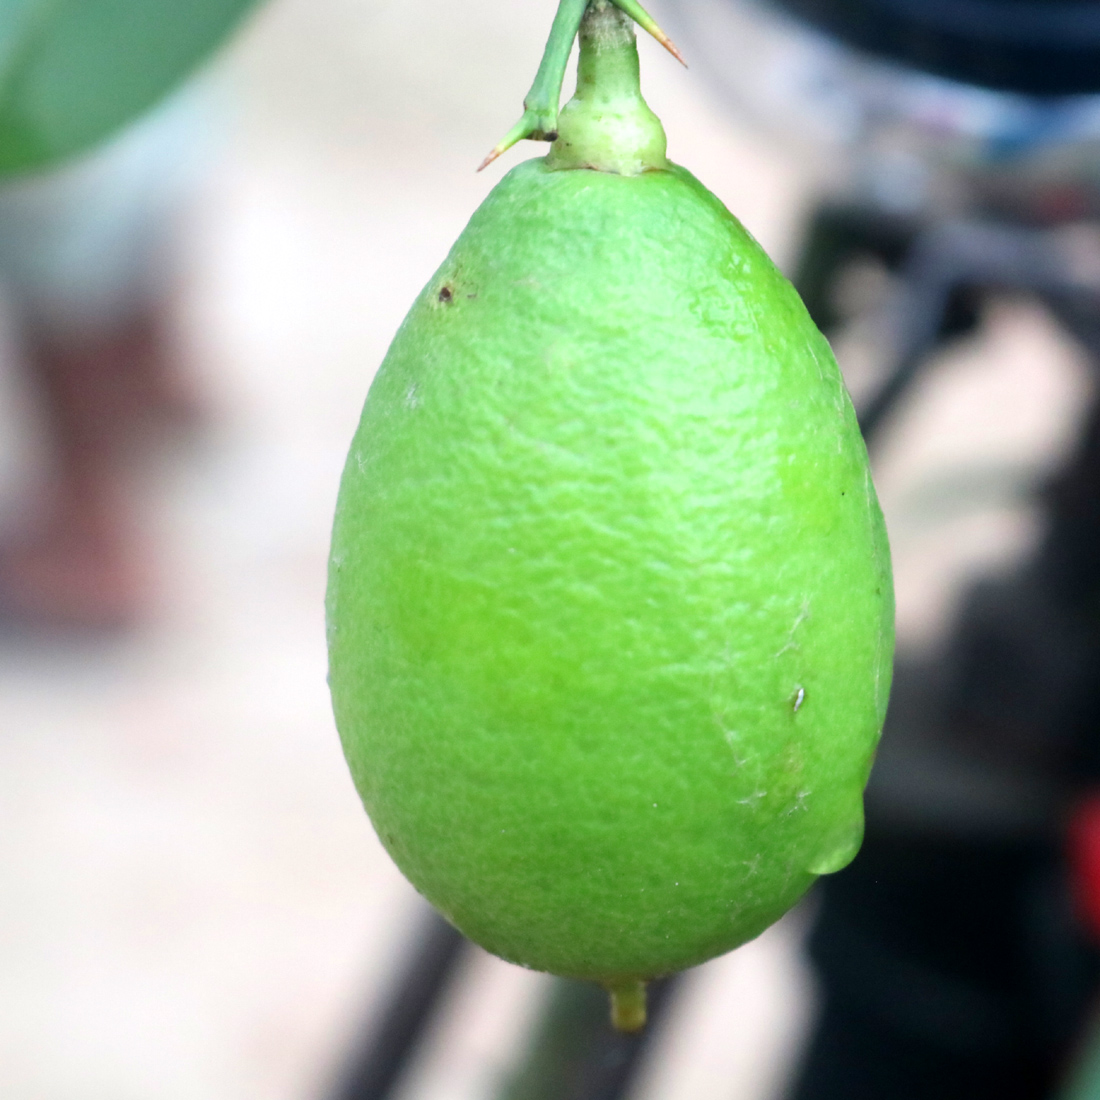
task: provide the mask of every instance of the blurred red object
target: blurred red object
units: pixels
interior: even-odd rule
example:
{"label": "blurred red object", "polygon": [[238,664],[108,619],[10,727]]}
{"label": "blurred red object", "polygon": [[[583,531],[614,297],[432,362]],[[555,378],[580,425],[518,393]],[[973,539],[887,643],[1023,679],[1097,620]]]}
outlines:
{"label": "blurred red object", "polygon": [[1075,913],[1092,938],[1100,942],[1100,791],[1089,795],[1078,804],[1071,815],[1067,831],[1067,851],[1071,880],[1071,887]]}

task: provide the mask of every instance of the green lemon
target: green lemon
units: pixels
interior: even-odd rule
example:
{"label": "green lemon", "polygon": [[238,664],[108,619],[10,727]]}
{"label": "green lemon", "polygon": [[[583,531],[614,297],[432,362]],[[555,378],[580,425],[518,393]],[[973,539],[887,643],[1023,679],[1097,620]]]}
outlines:
{"label": "green lemon", "polygon": [[817,877],[851,860],[862,838],[862,793],[887,703],[894,610],[887,542],[857,424],[833,357],[794,291],[739,222],[689,173],[665,160],[663,131],[639,96],[633,29],[615,8],[595,2],[584,18],[578,96],[564,111],[550,157],[521,163],[488,196],[406,317],[372,385],[341,483],[332,547],[328,609],[332,694],[338,727],[356,785],[382,841],[411,882],[469,937],[502,957],[539,970],[598,980],[618,991],[625,1012],[639,981],[696,964],[753,938],[788,909]]}

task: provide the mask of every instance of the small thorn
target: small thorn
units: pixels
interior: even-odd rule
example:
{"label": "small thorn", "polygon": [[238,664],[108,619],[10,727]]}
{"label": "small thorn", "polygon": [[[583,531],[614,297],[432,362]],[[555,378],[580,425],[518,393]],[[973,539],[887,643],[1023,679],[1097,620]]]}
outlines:
{"label": "small thorn", "polygon": [[532,136],[538,132],[538,120],[534,112],[527,110],[521,118],[491,151],[476,170],[480,172],[519,141]]}
{"label": "small thorn", "polygon": [[479,165],[476,171],[480,172],[491,164],[506,150],[500,146],[497,146],[489,153]]}
{"label": "small thorn", "polygon": [[675,59],[679,61],[685,69],[689,67],[681,52],[674,42],[666,35],[663,37],[658,37],[657,39]]}
{"label": "small thorn", "polygon": [[615,5],[638,24],[667,50],[686,68],[687,64],[680,50],[637,0],[611,0]]}

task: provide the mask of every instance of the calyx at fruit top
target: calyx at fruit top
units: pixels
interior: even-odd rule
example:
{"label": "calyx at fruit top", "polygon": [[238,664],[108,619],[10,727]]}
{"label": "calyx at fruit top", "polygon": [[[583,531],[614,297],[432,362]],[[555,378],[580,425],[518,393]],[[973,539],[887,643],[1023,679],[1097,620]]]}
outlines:
{"label": "calyx at fruit top", "polygon": [[[559,5],[536,78],[524,102],[524,115],[479,165],[479,172],[523,138],[556,142],[559,137],[559,104],[564,76],[574,39],[581,33],[581,57],[578,75],[577,98],[587,101],[577,120],[587,117],[587,124],[573,131],[581,142],[596,138],[593,152],[597,161],[601,147],[610,158],[607,168],[598,164],[560,163],[554,167],[595,167],[626,174],[664,166],[664,135],[659,123],[642,100],[638,83],[638,62],[632,31],[619,12],[635,21],[683,63],[679,50],[636,0],[559,0]],[[610,143],[594,134],[599,117],[607,120],[601,130],[619,126],[624,132]],[[587,72],[590,88],[582,98],[582,82]],[[642,165],[623,172],[622,165],[633,161]],[[586,37],[588,44],[588,61],[585,57]],[[589,30],[582,30],[582,20]]]}
{"label": "calyx at fruit top", "polygon": [[664,127],[642,98],[639,81],[639,63],[633,27],[625,16],[609,2],[595,1],[587,10],[580,29],[580,52],[575,96],[560,113],[558,135],[546,162],[552,170],[587,168],[624,175],[634,175],[668,167]]}

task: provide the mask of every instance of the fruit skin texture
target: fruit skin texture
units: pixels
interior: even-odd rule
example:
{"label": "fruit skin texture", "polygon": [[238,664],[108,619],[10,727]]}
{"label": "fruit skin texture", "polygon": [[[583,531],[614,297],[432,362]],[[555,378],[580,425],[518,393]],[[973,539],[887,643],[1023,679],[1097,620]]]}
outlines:
{"label": "fruit skin texture", "polygon": [[406,317],[372,385],[341,483],[333,540],[328,607],[332,694],[338,727],[356,785],[383,843],[412,883],[469,937],[507,960],[565,975],[607,981],[664,974],[701,962],[751,939],[787,910],[820,873],[841,868],[857,851],[862,831],[862,793],[887,703],[893,636],[892,586],[886,537],[853,412],[830,350],[789,284],[723,204],[679,166],[629,177],[588,170],[552,171],[535,159],[515,167],[489,195]]}

